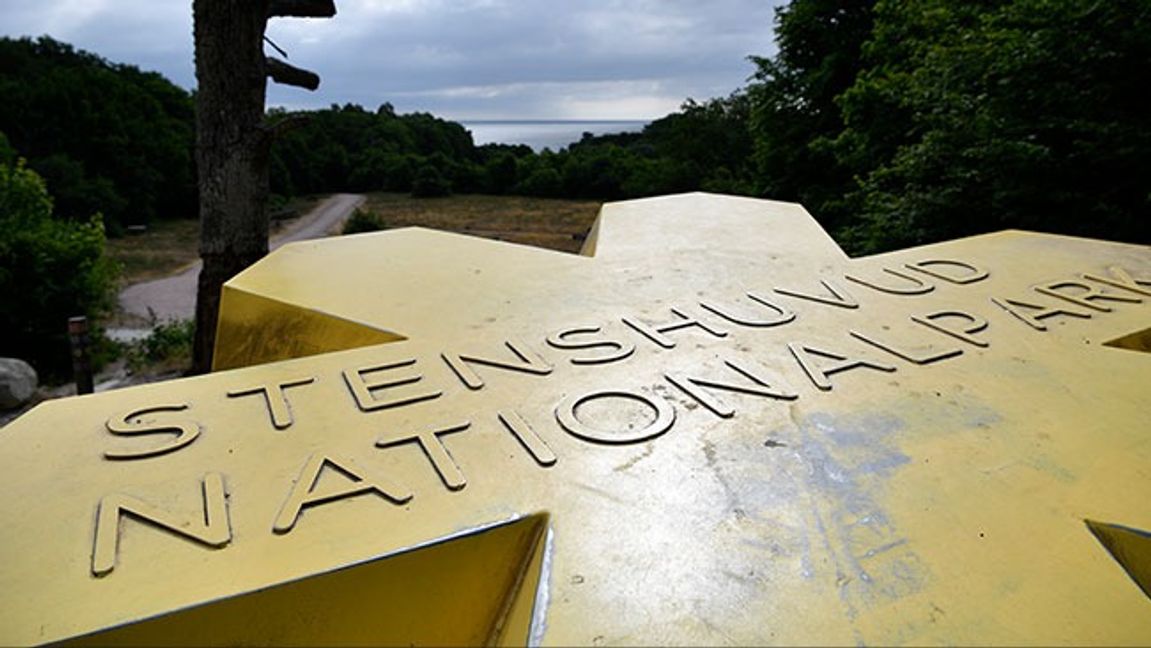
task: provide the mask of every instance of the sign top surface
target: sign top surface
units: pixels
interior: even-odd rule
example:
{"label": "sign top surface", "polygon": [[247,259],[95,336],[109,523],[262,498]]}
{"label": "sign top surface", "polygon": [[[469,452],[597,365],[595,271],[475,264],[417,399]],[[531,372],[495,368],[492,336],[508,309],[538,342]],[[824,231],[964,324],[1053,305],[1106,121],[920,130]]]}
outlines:
{"label": "sign top surface", "polygon": [[[42,643],[85,635],[104,644],[185,637],[188,643],[520,643],[567,644],[1146,643],[1151,637],[1149,588],[1151,460],[1151,355],[1151,252],[1145,247],[1021,232],[1005,232],[850,260],[799,206],[765,201],[694,194],[605,205],[582,257],[416,229],[288,245],[228,283],[217,355],[236,367],[292,355],[315,355],[42,405],[1,431],[0,644]],[[251,622],[253,609],[274,621]]]}

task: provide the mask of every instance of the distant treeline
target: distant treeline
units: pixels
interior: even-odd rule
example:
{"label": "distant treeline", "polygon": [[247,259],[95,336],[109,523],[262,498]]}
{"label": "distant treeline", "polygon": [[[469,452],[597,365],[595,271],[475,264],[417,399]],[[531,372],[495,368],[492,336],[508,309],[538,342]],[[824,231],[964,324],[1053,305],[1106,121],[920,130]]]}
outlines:
{"label": "distant treeline", "polygon": [[[388,103],[373,111],[352,104],[296,113],[269,110],[268,121],[296,120],[274,141],[270,171],[275,197],[342,191],[393,191],[428,197],[459,193],[511,194],[607,200],[693,190],[749,193],[753,191],[747,96],[738,93],[727,99],[686,103],[682,110],[648,125],[643,133],[584,138],[563,151],[535,154],[529,146],[488,145],[477,147],[464,126],[423,113],[397,114]],[[0,130],[49,186],[58,216],[79,220],[100,212],[110,233],[117,236],[126,226],[163,218],[195,217],[197,210],[194,161],[194,112],[192,95],[156,74],[112,63],[49,38],[0,41]]]}
{"label": "distant treeline", "polygon": [[[752,59],[757,69],[748,86],[727,97],[687,103],[636,133],[585,137],[562,150],[536,153],[526,146],[476,145],[463,126],[424,113],[397,114],[389,103],[372,110],[351,104],[301,113],[269,112],[269,122],[292,119],[272,148],[271,182],[278,196],[339,191],[396,191],[431,197],[456,192],[611,200],[695,190],[752,195],[803,203],[851,253],[873,252],[1010,227],[1151,243],[1151,117],[1142,88],[1151,77],[1151,1],[1135,0],[794,0],[776,13],[777,55]],[[113,235],[125,224],[195,214],[192,95],[159,77],[44,39],[0,40],[0,129],[49,185],[58,215],[80,219],[101,211]]]}
{"label": "distant treeline", "polygon": [[356,105],[334,106],[325,110],[290,114],[272,111],[270,120],[304,118],[307,122],[278,139],[274,147],[271,179],[273,192],[284,194],[342,191],[375,191],[410,192],[417,197],[433,197],[453,193],[480,193],[609,200],[703,189],[721,192],[752,193],[751,145],[747,132],[749,110],[746,96],[742,93],[700,104],[688,101],[681,110],[647,125],[642,132],[600,136],[589,135],[557,152],[534,153],[530,146],[491,144],[477,147],[463,126],[422,113],[398,115],[388,103],[373,112]]}
{"label": "distant treeline", "polygon": [[144,223],[156,218],[195,217],[198,212],[194,162],[194,115],[191,95],[159,75],[129,66],[112,64],[95,55],[75,50],[69,45],[45,37],[37,40],[0,39],[0,128],[13,147],[46,182],[53,197],[56,216],[85,221],[93,214],[102,213],[108,230],[117,234],[124,225]]}

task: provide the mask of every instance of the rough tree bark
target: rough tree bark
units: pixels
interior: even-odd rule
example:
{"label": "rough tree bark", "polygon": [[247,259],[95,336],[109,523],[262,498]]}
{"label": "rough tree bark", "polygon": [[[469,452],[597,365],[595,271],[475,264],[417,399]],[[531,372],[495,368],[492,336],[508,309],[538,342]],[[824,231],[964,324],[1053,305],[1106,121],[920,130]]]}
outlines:
{"label": "rough tree bark", "polygon": [[[196,75],[198,87],[196,94],[197,159],[199,182],[201,235],[200,253],[203,264],[198,285],[192,373],[205,373],[211,369],[222,283],[268,253],[268,230],[269,160],[271,140],[276,129],[263,125],[267,76],[272,74],[263,50],[264,33],[269,16],[329,17],[335,14],[334,0],[193,0]],[[312,89],[319,85],[319,77],[275,60],[273,80]]]}
{"label": "rough tree bark", "polygon": [[267,1],[219,0],[193,0],[196,75],[197,79],[196,114],[201,233],[200,252],[203,264],[198,283],[193,373],[210,371],[222,283],[268,253],[268,218],[267,214],[269,141],[262,127],[266,91],[263,40],[267,19]]}

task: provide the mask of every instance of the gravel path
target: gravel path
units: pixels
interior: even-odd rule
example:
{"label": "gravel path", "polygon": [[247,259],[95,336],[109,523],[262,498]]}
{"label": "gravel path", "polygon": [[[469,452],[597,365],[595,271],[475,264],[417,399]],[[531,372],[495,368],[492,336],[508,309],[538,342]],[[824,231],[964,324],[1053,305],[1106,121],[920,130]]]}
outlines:
{"label": "gravel path", "polygon": [[[123,311],[149,320],[154,316],[159,323],[171,319],[190,319],[194,317],[197,282],[202,263],[198,261],[173,276],[132,285],[119,292],[119,302]],[[338,230],[340,226],[365,199],[364,195],[352,194],[337,194],[323,201],[307,214],[299,218],[283,231],[273,236],[269,243],[270,250],[291,242],[323,237]]]}

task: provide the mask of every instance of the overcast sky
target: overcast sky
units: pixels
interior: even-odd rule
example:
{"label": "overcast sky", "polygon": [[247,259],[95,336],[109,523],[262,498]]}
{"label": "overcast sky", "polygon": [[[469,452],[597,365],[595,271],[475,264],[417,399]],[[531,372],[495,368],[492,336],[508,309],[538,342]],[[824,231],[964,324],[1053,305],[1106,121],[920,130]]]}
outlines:
{"label": "overcast sky", "polygon": [[[452,119],[652,119],[674,111],[688,96],[699,100],[726,95],[744,84],[753,70],[747,55],[773,55],[772,27],[774,6],[783,0],[337,0],[338,16],[328,20],[272,19],[267,35],[288,53],[290,63],[321,73],[322,85],[316,93],[269,84],[268,104],[305,109],[352,101],[371,109],[389,101],[401,112],[422,110]],[[182,87],[193,87],[191,0],[0,0],[0,33],[10,37],[48,35],[117,62],[160,72]]]}

